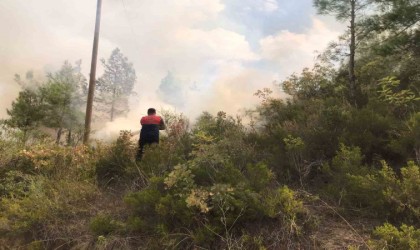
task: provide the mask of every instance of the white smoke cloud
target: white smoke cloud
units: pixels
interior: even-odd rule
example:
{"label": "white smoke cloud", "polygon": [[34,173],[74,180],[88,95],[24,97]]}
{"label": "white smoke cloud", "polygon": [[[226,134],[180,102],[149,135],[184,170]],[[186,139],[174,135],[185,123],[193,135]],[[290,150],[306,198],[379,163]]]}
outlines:
{"label": "white smoke cloud", "polygon": [[[234,114],[240,109],[253,107],[259,100],[252,95],[256,90],[272,86],[272,82],[313,63],[314,50],[321,50],[327,43],[338,35],[339,26],[333,28],[317,18],[313,18],[313,25],[304,32],[281,30],[260,39],[260,43],[254,44],[249,38],[262,32],[234,28],[241,27],[240,23],[232,24],[228,12],[224,12],[230,1],[214,0],[182,0],[172,1],[160,0],[148,1],[126,0],[103,1],[99,58],[108,58],[114,47],[119,47],[123,53],[134,64],[138,78],[134,91],[139,94],[131,102],[131,110],[126,118],[121,118],[112,123],[106,124],[106,129],[96,133],[100,137],[107,136],[108,131],[126,130],[139,130],[139,120],[149,107],[171,109],[185,114],[193,119],[204,110],[215,112],[222,110]],[[13,81],[13,74],[18,73],[22,74],[31,69],[38,75],[59,69],[64,60],[75,61],[82,58],[83,74],[89,75],[96,1],[76,0],[49,0],[37,1],[15,0],[1,0],[0,5],[0,78],[0,118],[4,118],[12,100],[17,96],[19,88]],[[160,97],[157,90],[168,71],[173,72],[179,85],[183,106]],[[252,15],[252,8],[271,13],[281,10],[282,6],[275,0],[253,1],[243,2],[252,7],[248,14]],[[97,75],[102,74],[100,64]]]}
{"label": "white smoke cloud", "polygon": [[295,72],[301,71],[303,67],[312,67],[316,55],[316,51],[321,51],[327,47],[328,43],[336,39],[341,33],[328,27],[324,22],[317,18],[313,18],[313,25],[304,33],[294,33],[287,30],[283,30],[276,34],[266,37],[260,41],[261,49],[261,56],[265,59],[278,66],[280,72],[284,75],[289,75]]}
{"label": "white smoke cloud", "polygon": [[265,0],[263,4],[263,6],[264,10],[268,12],[272,12],[278,9],[279,9],[279,5],[277,1],[275,0]]}

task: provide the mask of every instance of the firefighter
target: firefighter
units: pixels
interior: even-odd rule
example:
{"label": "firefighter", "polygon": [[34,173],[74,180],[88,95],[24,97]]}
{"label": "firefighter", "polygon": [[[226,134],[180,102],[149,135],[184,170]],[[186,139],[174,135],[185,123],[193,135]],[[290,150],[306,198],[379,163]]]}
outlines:
{"label": "firefighter", "polygon": [[150,145],[154,143],[159,143],[159,130],[164,130],[166,127],[163,118],[157,115],[156,114],[156,110],[153,108],[149,108],[147,112],[148,115],[141,118],[140,123],[142,127],[140,133],[139,146],[136,158],[137,161],[141,161],[144,150],[145,145]]}

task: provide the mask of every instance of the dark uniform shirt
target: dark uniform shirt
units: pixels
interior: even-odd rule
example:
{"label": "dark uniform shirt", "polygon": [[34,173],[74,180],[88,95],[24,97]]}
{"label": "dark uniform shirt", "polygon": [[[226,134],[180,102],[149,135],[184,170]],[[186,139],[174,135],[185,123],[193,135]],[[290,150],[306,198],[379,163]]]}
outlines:
{"label": "dark uniform shirt", "polygon": [[142,126],[142,128],[140,134],[140,141],[147,144],[150,143],[159,143],[159,130],[161,130],[165,129],[165,125],[164,121],[160,116],[154,115],[150,115],[142,117],[140,122]]}
{"label": "dark uniform shirt", "polygon": [[145,145],[149,145],[155,143],[159,143],[159,130],[164,130],[166,126],[163,120],[160,116],[154,115],[150,115],[142,117],[140,122],[142,126],[140,133],[139,146],[136,158],[139,162],[142,158],[142,157],[144,150]]}

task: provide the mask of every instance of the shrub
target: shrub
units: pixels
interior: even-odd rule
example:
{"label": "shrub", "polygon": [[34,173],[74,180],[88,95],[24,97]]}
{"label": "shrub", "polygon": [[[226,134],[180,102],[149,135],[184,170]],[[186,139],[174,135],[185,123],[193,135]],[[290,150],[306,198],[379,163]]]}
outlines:
{"label": "shrub", "polygon": [[414,250],[420,248],[420,229],[417,229],[412,226],[408,226],[403,224],[399,229],[389,223],[385,223],[383,226],[379,226],[373,231],[374,239],[369,242],[371,247],[375,249],[398,250]]}
{"label": "shrub", "polygon": [[387,203],[390,204],[393,209],[394,214],[402,216],[408,219],[418,220],[420,216],[420,170],[418,165],[413,162],[409,162],[407,167],[401,168],[401,177],[399,178],[393,170],[383,161],[383,168],[379,174],[379,181],[382,181],[384,188],[382,192]]}
{"label": "shrub", "polygon": [[96,163],[96,168],[95,170],[98,182],[104,185],[114,184],[120,179],[126,177],[128,172],[130,168],[134,168],[134,153],[136,149],[135,144],[131,140],[132,134],[128,131],[121,131],[119,138],[113,143],[108,147],[103,148],[99,159]]}
{"label": "shrub", "polygon": [[13,171],[9,171],[2,175],[0,175],[0,197],[21,197],[25,196],[28,192],[29,191],[29,187],[34,178],[32,175],[25,174],[20,171],[12,170]]}
{"label": "shrub", "polygon": [[117,231],[118,230],[122,227],[121,223],[120,223],[113,219],[110,215],[106,215],[100,214],[93,218],[90,222],[90,223],[89,227],[92,232],[99,236],[104,236]]}
{"label": "shrub", "polygon": [[81,145],[74,147],[61,147],[50,143],[39,143],[41,144],[34,145],[27,149],[22,149],[18,152],[14,156],[3,170],[5,172],[12,170],[20,171],[22,173],[34,175],[38,174],[54,178],[65,178],[71,175],[74,179],[81,180],[91,179],[93,176],[93,168],[97,157],[94,151],[83,145]]}
{"label": "shrub", "polygon": [[45,226],[47,226],[55,221],[67,220],[73,217],[77,217],[81,214],[83,215],[89,205],[87,201],[93,199],[97,193],[95,186],[87,182],[82,182],[75,180],[60,180],[50,179],[40,175],[31,177],[25,188],[24,195],[19,196],[15,195],[6,196],[1,198],[0,207],[0,230],[6,234],[21,235],[28,232],[36,232]]}
{"label": "shrub", "polygon": [[303,205],[303,201],[298,198],[297,194],[286,186],[285,186],[272,191],[266,195],[264,203],[265,209],[266,214],[273,218],[280,218],[284,224],[282,228],[288,228],[290,234],[298,234],[301,232],[301,228],[298,222],[298,216],[305,214],[306,211]]}
{"label": "shrub", "polygon": [[[163,236],[183,234],[188,234],[190,240],[203,247],[209,247],[211,237],[222,235],[224,239],[232,238],[246,222],[256,221],[266,218],[285,218],[297,228],[297,214],[303,212],[303,205],[294,192],[285,186],[275,191],[271,185],[273,174],[264,164],[248,165],[244,173],[236,169],[235,175],[231,174],[235,169],[232,163],[227,163],[207,172],[203,171],[202,165],[196,166],[193,161],[185,165],[178,165],[162,179],[162,177],[152,179],[149,187],[138,192],[132,193],[125,197],[125,201],[132,208],[133,214],[129,224],[134,229],[144,232],[157,232]],[[203,173],[208,173],[205,177]],[[186,233],[185,228],[189,229]]]}
{"label": "shrub", "polygon": [[415,222],[420,215],[420,176],[419,167],[413,162],[409,162],[407,167],[401,168],[401,173],[400,177],[385,161],[382,161],[382,169],[378,171],[377,170],[369,169],[361,164],[361,156],[359,148],[349,148],[342,145],[341,150],[333,160],[331,169],[324,169],[324,173],[331,175],[331,181],[324,189],[327,195],[338,200],[338,203],[348,207],[361,209],[368,214],[384,217],[392,216],[393,220],[401,219],[410,222]]}
{"label": "shrub", "polygon": [[266,188],[269,187],[270,182],[274,179],[274,175],[272,171],[268,168],[266,164],[260,163],[256,163],[258,164],[248,164],[246,170],[246,176],[249,181],[251,187],[258,192],[262,191]]}
{"label": "shrub", "polygon": [[[329,165],[324,165],[322,170],[327,179],[327,184],[323,188],[323,192],[326,197],[332,199],[340,205],[349,206],[353,205],[357,206],[360,204],[354,202],[353,195],[356,195],[351,191],[352,185],[349,176],[363,176],[369,173],[367,167],[362,165],[362,157],[360,148],[354,147],[348,147],[343,144],[341,144],[336,156],[332,159],[332,163]],[[359,187],[359,184],[354,186]]]}

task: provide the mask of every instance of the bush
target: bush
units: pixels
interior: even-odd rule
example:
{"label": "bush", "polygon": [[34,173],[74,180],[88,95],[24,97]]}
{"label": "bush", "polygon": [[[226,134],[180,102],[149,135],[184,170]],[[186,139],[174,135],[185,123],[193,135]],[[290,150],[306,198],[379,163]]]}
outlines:
{"label": "bush", "polygon": [[[232,119],[227,117],[223,112],[219,112],[217,117],[206,114],[199,118],[197,125],[193,131],[193,149],[188,160],[179,164],[165,172],[147,172],[153,175],[147,188],[127,195],[124,200],[131,207],[132,215],[128,224],[132,230],[151,233],[158,233],[162,240],[161,247],[180,248],[193,245],[209,248],[215,248],[214,242],[218,237],[226,246],[234,244],[231,240],[249,223],[263,220],[280,219],[297,230],[297,215],[303,211],[303,204],[292,190],[286,187],[277,189],[274,180],[274,174],[265,163],[255,161],[252,144],[246,142],[244,127]],[[159,153],[153,149],[149,153]],[[144,168],[143,160],[139,167]]]}
{"label": "bush", "polygon": [[330,176],[331,182],[324,187],[325,194],[329,197],[334,197],[342,206],[353,208],[362,209],[365,213],[386,218],[391,217],[395,220],[403,220],[409,222],[417,222],[420,215],[420,183],[420,176],[419,167],[413,162],[409,162],[407,167],[400,168],[401,175],[400,176],[384,161],[382,161],[382,169],[378,171],[373,169],[369,169],[361,164],[362,159],[359,148],[349,148],[342,145],[340,151],[332,162],[331,168],[325,168],[323,172]]}
{"label": "bush", "polygon": [[[322,189],[324,195],[330,199],[332,199],[340,205],[349,206],[358,206],[360,201],[355,203],[353,196],[358,194],[351,190],[354,185],[352,185],[350,176],[364,176],[370,173],[366,166],[362,165],[362,157],[360,148],[354,147],[348,147],[341,143],[339,150],[330,165],[324,164],[322,171],[326,178],[326,185]],[[359,187],[359,184],[354,186]],[[363,206],[363,203],[359,205]]]}
{"label": "bush", "polygon": [[131,140],[132,134],[128,131],[121,131],[119,138],[113,143],[108,147],[100,148],[101,151],[99,160],[96,162],[96,166],[95,170],[98,182],[103,185],[108,185],[117,183],[121,178],[127,177],[127,173],[132,169],[134,169],[135,162],[134,161],[134,154],[137,147]]}
{"label": "bush", "polygon": [[121,223],[115,220],[109,215],[104,215],[100,214],[102,215],[98,215],[91,220],[89,226],[90,230],[98,236],[105,236],[112,233],[117,231],[118,230],[122,227]]}
{"label": "bush", "polygon": [[371,247],[375,249],[398,250],[414,250],[420,248],[420,229],[416,229],[412,226],[408,226],[404,224],[399,229],[392,225],[387,223],[383,224],[385,225],[376,228],[373,233],[374,239],[369,242]]}
{"label": "bush", "polygon": [[71,175],[74,179],[81,180],[91,179],[93,176],[93,168],[97,157],[94,151],[83,145],[72,147],[61,147],[54,144],[44,143],[39,143],[41,144],[34,145],[27,149],[22,149],[18,151],[2,171],[6,172],[12,170],[20,171],[22,173],[34,175],[38,174],[54,178],[65,178]]}
{"label": "bush", "polygon": [[399,178],[393,170],[383,161],[383,168],[380,172],[378,180],[380,183],[382,180],[384,188],[383,193],[386,202],[391,206],[394,216],[398,215],[404,219],[409,220],[415,220],[411,222],[419,222],[418,218],[420,218],[420,170],[418,165],[413,162],[409,162],[407,167],[401,168],[401,177]]}
{"label": "bush", "polygon": [[7,172],[2,175],[0,175],[0,197],[22,197],[26,195],[28,193],[30,184],[34,179],[35,178],[31,175],[23,173],[20,171],[12,170]]}
{"label": "bush", "polygon": [[170,235],[188,234],[191,242],[203,247],[210,247],[211,239],[221,235],[225,238],[233,237],[233,234],[238,233],[245,223],[272,218],[285,218],[287,222],[294,223],[293,227],[297,227],[296,214],[303,212],[303,205],[294,192],[286,187],[275,190],[271,183],[273,175],[264,164],[248,165],[244,172],[236,170],[235,174],[231,174],[235,169],[230,162],[223,166],[219,166],[211,172],[207,172],[207,176],[203,175],[203,168],[190,163],[185,165],[177,165],[163,180],[162,177],[152,179],[149,188],[125,196],[125,201],[132,208],[133,216],[130,221],[131,227],[143,232],[158,232],[162,237]]}
{"label": "bush", "polygon": [[66,220],[74,216],[76,217],[80,214],[84,214],[88,205],[87,201],[93,199],[97,193],[95,186],[86,182],[80,182],[72,180],[52,180],[39,175],[31,178],[24,195],[20,196],[12,195],[8,197],[2,197],[0,205],[0,231],[9,234],[15,234],[19,235],[28,232],[36,232],[41,227],[55,221]]}
{"label": "bush", "polygon": [[268,188],[270,183],[274,180],[274,175],[272,171],[268,168],[266,164],[260,163],[256,163],[258,164],[248,164],[246,170],[246,176],[249,181],[251,187],[258,192],[262,191],[267,188]]}

